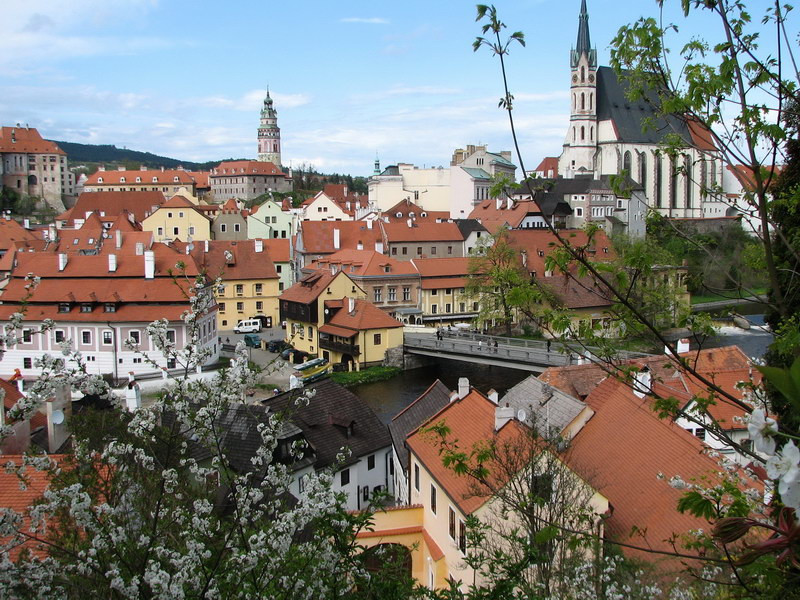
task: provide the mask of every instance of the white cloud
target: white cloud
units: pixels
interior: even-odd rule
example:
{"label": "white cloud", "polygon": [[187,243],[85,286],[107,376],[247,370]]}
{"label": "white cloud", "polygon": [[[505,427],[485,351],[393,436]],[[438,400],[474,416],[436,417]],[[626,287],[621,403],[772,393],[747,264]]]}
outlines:
{"label": "white cloud", "polygon": [[382,25],[391,23],[390,21],[384,18],[374,17],[369,18],[359,17],[349,17],[345,18],[341,18],[339,22],[346,23],[351,23],[374,24],[378,24]]}

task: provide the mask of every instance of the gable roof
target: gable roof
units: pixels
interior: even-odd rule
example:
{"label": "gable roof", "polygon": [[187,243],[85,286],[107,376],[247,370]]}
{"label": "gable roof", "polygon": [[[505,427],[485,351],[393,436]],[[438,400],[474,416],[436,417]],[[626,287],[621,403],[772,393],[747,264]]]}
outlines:
{"label": "gable roof", "polygon": [[[324,333],[326,327],[331,326],[357,332],[378,329],[387,329],[403,327],[402,323],[368,301],[355,298],[353,312],[348,311],[346,302],[335,313],[326,324],[318,329]],[[335,335],[341,335],[343,333],[331,332]],[[351,337],[349,334],[342,337]]]}
{"label": "gable roof", "polygon": [[388,243],[419,242],[432,242],[463,241],[463,237],[458,227],[455,223],[444,222],[438,223],[423,222],[421,223],[415,223],[410,227],[405,223],[386,223],[382,224]]}
{"label": "gable roof", "polygon": [[569,395],[541,380],[533,374],[510,389],[502,399],[501,404],[513,407],[517,413],[521,410],[525,412],[526,418],[524,422],[540,431],[544,437],[550,438],[556,435],[560,435],[587,406],[584,402]]}
{"label": "gable roof", "polygon": [[[372,250],[344,249],[313,262],[308,268],[312,270],[323,269],[329,269],[334,266],[339,270],[346,271],[350,277],[356,278],[360,277],[394,275],[402,274],[417,275],[417,271],[412,263],[408,261],[399,261],[391,257]],[[387,274],[386,266],[391,270]]]}
{"label": "gable roof", "polygon": [[406,437],[446,406],[450,400],[450,390],[438,378],[415,400],[392,418],[388,426],[394,448],[400,463],[404,468],[408,469],[408,450],[405,443]]}
{"label": "gable roof", "polygon": [[[83,186],[90,186],[115,185],[119,184],[134,185],[171,184],[178,183],[191,189],[195,183],[191,174],[187,171],[180,169],[167,170],[157,169],[117,170],[99,170],[88,177]],[[137,178],[142,180],[137,182]]]}
{"label": "gable roof", "polygon": [[[196,243],[191,253],[198,267],[203,270],[212,278],[221,276],[224,281],[239,280],[262,280],[279,278],[268,251],[256,252],[255,247],[255,240],[227,241],[217,240],[211,240],[207,242],[208,251],[205,242]],[[186,248],[187,244],[175,242],[176,247]],[[226,252],[231,255],[230,260],[226,258]]]}
{"label": "gable roof", "polygon": [[94,191],[81,193],[74,207],[56,217],[56,221],[66,220],[69,226],[74,226],[75,219],[84,219],[87,212],[103,213],[108,216],[119,216],[125,211],[133,215],[136,221],[140,222],[152,212],[154,208],[164,203],[165,198],[162,192],[147,190],[134,192],[122,191]]}
{"label": "gable roof", "polygon": [[317,299],[334,279],[338,277],[343,277],[347,278],[347,275],[341,272],[334,274],[324,271],[315,271],[301,279],[281,294],[279,298],[280,301],[288,301],[308,304]]}
{"label": "gable roof", "polygon": [[265,250],[268,252],[274,263],[285,263],[290,261],[290,243],[289,239],[272,238],[262,240]]}
{"label": "gable roof", "polygon": [[[546,229],[519,229],[507,231],[509,243],[521,253],[525,252],[524,261],[525,267],[529,273],[536,273],[540,278],[546,272],[545,259],[559,244],[553,233]],[[603,230],[597,230],[594,235],[592,244],[588,246],[587,252],[590,259],[596,261],[609,261],[614,260],[616,256],[611,242]],[[578,229],[565,229],[559,231],[560,236],[573,246],[583,246],[587,244],[588,237],[585,231]]]}
{"label": "gable roof", "polygon": [[421,277],[425,278],[434,277],[450,277],[467,275],[469,272],[470,257],[451,257],[449,258],[413,258],[410,262],[415,266]]}
{"label": "gable roof", "polygon": [[224,161],[212,169],[209,174],[210,178],[238,175],[267,175],[285,177],[289,177],[274,164],[270,162],[258,161],[244,161]]}
{"label": "gable roof", "polygon": [[[383,236],[380,223],[374,223],[371,229],[365,221],[303,221],[300,225],[300,234],[302,238],[302,248],[304,253],[311,254],[329,254],[345,248],[356,249],[359,242],[366,248],[374,248],[375,242],[383,242]],[[339,248],[334,248],[334,230],[339,230]]]}
{"label": "gable roof", "polygon": [[36,241],[40,239],[35,233],[25,228],[14,219],[0,218],[0,249],[10,249],[14,244],[14,242],[27,242]]}
{"label": "gable roof", "polygon": [[60,149],[56,143],[43,139],[36,128],[24,127],[5,127],[0,127],[0,153],[41,153],[65,155],[66,153]]}
{"label": "gable roof", "polygon": [[[316,458],[315,469],[324,468],[336,464],[336,457],[345,446],[353,452],[344,462],[345,466],[355,463],[361,458],[391,445],[391,439],[387,428],[364,401],[350,391],[327,378],[306,386],[306,389],[316,390],[309,402],[295,403],[297,395],[294,391],[286,392],[278,396],[264,400],[263,404],[278,412],[286,412],[294,424],[299,427],[315,452]],[[352,424],[352,436],[347,436],[347,424]]]}

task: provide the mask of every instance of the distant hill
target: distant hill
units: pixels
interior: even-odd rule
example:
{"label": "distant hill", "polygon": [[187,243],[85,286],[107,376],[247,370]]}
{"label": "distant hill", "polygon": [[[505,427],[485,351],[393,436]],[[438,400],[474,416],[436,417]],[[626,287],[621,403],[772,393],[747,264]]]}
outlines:
{"label": "distant hill", "polygon": [[[160,156],[152,153],[118,148],[114,145],[96,145],[52,140],[67,154],[68,159],[71,164],[96,163],[102,164],[107,163],[113,163],[125,165],[133,168],[137,168],[142,165],[152,168],[175,168],[181,165],[188,170],[207,170],[222,161],[210,161],[203,163],[199,163]],[[244,160],[242,159],[222,159],[226,160]]]}

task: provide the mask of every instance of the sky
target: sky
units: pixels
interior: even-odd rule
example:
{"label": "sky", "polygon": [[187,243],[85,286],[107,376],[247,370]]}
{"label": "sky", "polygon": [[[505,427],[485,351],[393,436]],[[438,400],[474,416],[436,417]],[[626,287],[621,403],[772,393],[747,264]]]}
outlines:
{"label": "sky", "polygon": [[[284,166],[312,166],[321,172],[369,176],[377,155],[382,167],[404,161],[421,166],[447,166],[454,150],[470,144],[488,144],[490,151],[513,150],[506,113],[497,106],[503,92],[499,61],[484,49],[473,53],[472,42],[480,32],[474,2],[459,0],[406,0],[402,2],[307,0],[227,0],[3,0],[0,21],[0,125],[28,124],[49,139],[124,147],[190,161],[256,157],[259,113],[268,86],[278,113]],[[543,157],[559,155],[569,121],[569,52],[576,39],[580,0],[495,0],[498,13],[510,31],[524,31],[527,47],[513,46],[507,65],[525,168],[531,171]],[[609,44],[619,27],[643,15],[656,16],[656,0],[588,0],[591,39],[601,65],[608,64]]]}

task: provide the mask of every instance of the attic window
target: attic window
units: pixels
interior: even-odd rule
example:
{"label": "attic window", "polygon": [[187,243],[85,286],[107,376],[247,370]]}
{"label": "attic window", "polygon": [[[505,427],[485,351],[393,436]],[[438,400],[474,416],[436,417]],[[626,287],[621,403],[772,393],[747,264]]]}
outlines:
{"label": "attic window", "polygon": [[95,240],[93,239],[95,238],[89,238],[88,240],[88,244],[93,244]]}
{"label": "attic window", "polygon": [[74,238],[73,241],[73,245],[77,245],[79,242],[79,238]]}
{"label": "attic window", "polygon": [[538,250],[538,252],[537,252],[539,257],[544,257],[544,252],[542,250]]}
{"label": "attic window", "polygon": [[120,183],[125,183],[126,181],[126,177],[120,177]]}
{"label": "attic window", "polygon": [[387,273],[391,272],[391,266],[389,265],[385,265],[384,268],[384,272]]}
{"label": "attic window", "polygon": [[104,181],[102,177],[99,177],[97,181],[99,182],[97,183],[103,183]]}
{"label": "attic window", "polygon": [[179,177],[175,176],[174,178],[173,176],[173,182],[179,182]]}
{"label": "attic window", "polygon": [[152,182],[154,183],[158,182],[158,178],[155,176],[152,177]]}
{"label": "attic window", "polygon": [[135,180],[136,183],[141,183],[141,177],[136,177]]}

